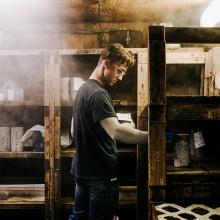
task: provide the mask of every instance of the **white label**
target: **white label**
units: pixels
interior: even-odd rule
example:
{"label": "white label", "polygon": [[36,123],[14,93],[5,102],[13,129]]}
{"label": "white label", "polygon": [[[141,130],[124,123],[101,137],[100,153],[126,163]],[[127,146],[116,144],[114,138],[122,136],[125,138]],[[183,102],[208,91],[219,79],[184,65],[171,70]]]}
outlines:
{"label": "white label", "polygon": [[194,136],[195,148],[199,148],[205,146],[205,144],[203,136],[202,131],[200,131],[195,133],[194,132]]}

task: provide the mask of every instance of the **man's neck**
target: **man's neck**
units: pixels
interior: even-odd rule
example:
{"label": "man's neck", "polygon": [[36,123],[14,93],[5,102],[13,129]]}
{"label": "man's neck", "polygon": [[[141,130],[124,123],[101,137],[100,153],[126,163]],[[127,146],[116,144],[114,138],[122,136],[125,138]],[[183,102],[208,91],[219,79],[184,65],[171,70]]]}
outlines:
{"label": "man's neck", "polygon": [[101,66],[97,66],[90,76],[89,79],[93,79],[97,81],[103,86],[105,86],[104,80],[103,77],[103,68]]}

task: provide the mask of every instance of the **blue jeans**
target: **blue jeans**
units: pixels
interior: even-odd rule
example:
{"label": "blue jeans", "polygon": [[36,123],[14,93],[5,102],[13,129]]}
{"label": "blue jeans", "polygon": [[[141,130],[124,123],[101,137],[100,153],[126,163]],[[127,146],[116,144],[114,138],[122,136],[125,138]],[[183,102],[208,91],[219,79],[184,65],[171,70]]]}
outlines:
{"label": "blue jeans", "polygon": [[118,185],[118,181],[116,180],[110,181],[112,180],[75,180],[76,184],[75,193],[75,204],[73,208],[73,213],[69,216],[69,220],[112,220],[118,203],[119,194]]}

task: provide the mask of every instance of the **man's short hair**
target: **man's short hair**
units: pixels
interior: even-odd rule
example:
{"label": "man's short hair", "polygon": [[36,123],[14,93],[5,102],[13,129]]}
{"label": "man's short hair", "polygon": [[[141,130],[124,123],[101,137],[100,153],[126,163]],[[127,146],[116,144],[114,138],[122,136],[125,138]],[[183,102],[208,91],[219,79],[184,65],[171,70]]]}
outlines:
{"label": "man's short hair", "polygon": [[111,63],[116,64],[127,64],[128,68],[131,68],[135,63],[135,58],[133,53],[132,52],[125,49],[122,44],[116,43],[115,44],[111,44],[107,46],[107,47],[103,49],[101,53],[100,60],[107,59],[109,59]]}

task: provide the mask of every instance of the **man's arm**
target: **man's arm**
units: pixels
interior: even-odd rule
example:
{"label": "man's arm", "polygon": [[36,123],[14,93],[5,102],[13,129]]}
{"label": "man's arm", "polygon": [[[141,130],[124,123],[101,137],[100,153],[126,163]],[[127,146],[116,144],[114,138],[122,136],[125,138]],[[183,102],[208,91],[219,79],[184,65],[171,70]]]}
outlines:
{"label": "man's arm", "polygon": [[131,127],[124,124],[121,124],[119,123],[117,118],[115,117],[110,117],[108,118],[102,119],[100,122],[101,125],[112,139],[119,141],[123,143],[132,144],[140,144],[147,143],[148,137],[148,132],[139,130]]}

